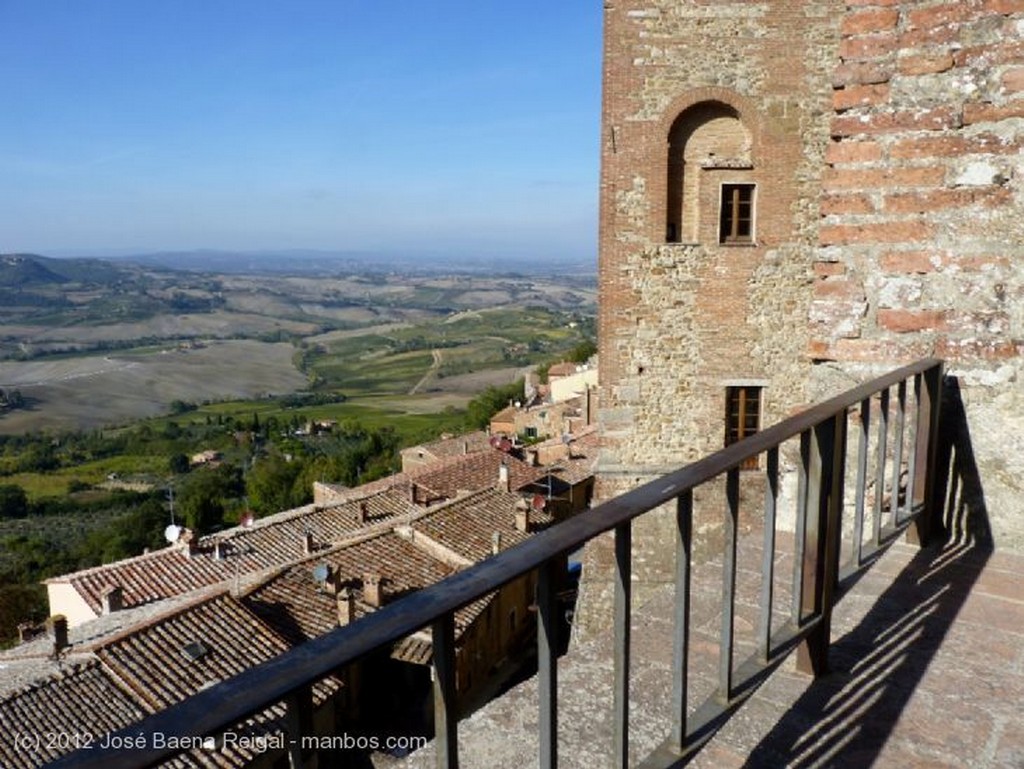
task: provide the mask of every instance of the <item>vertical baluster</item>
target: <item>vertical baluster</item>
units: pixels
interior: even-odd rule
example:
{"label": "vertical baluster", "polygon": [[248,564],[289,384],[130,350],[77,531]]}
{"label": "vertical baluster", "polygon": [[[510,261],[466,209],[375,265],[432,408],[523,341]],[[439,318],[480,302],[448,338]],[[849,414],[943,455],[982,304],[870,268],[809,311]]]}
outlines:
{"label": "vertical baluster", "polygon": [[894,525],[898,525],[901,521],[899,500],[904,441],[906,401],[906,380],[902,380],[898,383],[897,392],[897,404],[893,466],[892,476],[891,507]]}
{"label": "vertical baluster", "polygon": [[778,496],[778,446],[768,449],[765,473],[766,485],[764,508],[764,533],[762,575],[762,585],[760,601],[759,653],[762,659],[767,663],[771,656],[771,642],[776,530],[776,512]]}
{"label": "vertical baluster", "polygon": [[886,460],[889,418],[889,391],[887,387],[880,392],[880,413],[877,436],[876,473],[874,513],[874,544],[876,548],[881,545],[882,512],[883,498],[885,494]]}
{"label": "vertical baluster", "polygon": [[457,716],[455,677],[454,614],[448,613],[433,622],[432,630],[434,689],[434,704],[436,767],[440,769],[458,769]]}
{"label": "vertical baluster", "polygon": [[285,733],[288,744],[287,748],[289,769],[304,769],[305,763],[302,754],[302,736],[311,733],[312,725],[312,690],[308,687],[303,687],[291,693],[285,700]]}
{"label": "vertical baluster", "polygon": [[843,411],[815,426],[808,466],[808,482],[807,566],[805,570],[804,609],[806,614],[818,617],[818,623],[798,649],[797,669],[819,676],[827,672],[831,613],[838,576],[838,564],[840,548],[846,439],[846,415]]}
{"label": "vertical baluster", "polygon": [[853,563],[855,568],[859,568],[862,562],[868,458],[869,452],[870,428],[870,398],[865,398],[860,405],[858,445],[857,476],[855,494],[855,510],[853,544]]}
{"label": "vertical baluster", "polygon": [[937,450],[941,404],[941,390],[944,367],[939,363],[923,373],[923,381],[920,393],[917,430],[915,434],[917,459],[914,486],[914,504],[921,507],[921,511],[915,520],[915,525],[908,533],[908,540],[915,543],[925,544],[931,536],[940,534],[942,529],[942,501],[937,493],[938,481],[936,477]]}
{"label": "vertical baluster", "polygon": [[615,528],[615,549],[616,571],[615,575],[614,660],[614,692],[613,737],[614,747],[613,766],[623,769],[628,767],[629,690],[630,668],[631,560],[631,521]]}
{"label": "vertical baluster", "polygon": [[692,551],[692,525],[693,497],[692,490],[688,489],[677,498],[676,568],[675,629],[673,651],[673,690],[672,699],[673,713],[671,739],[672,744],[681,750],[686,745],[687,723],[688,659],[690,610],[690,586]]}
{"label": "vertical baluster", "polygon": [[557,678],[558,618],[556,588],[558,576],[556,569],[557,561],[547,561],[539,571],[538,596],[539,621],[538,626],[539,739],[539,766],[543,769],[554,769],[557,765]]}
{"label": "vertical baluster", "polygon": [[916,476],[919,463],[917,436],[920,428],[922,403],[921,398],[922,376],[918,374],[913,377],[914,407],[914,418],[912,424],[913,434],[908,443],[909,452],[908,463],[908,477],[905,495],[905,510],[909,518],[917,512],[917,506],[915,501],[916,493]]}
{"label": "vertical baluster", "polygon": [[797,505],[795,526],[794,547],[793,593],[792,622],[799,627],[803,620],[803,597],[806,541],[808,476],[810,457],[810,431],[803,431],[800,436],[800,454],[801,460],[798,467]]}
{"label": "vertical baluster", "polygon": [[719,696],[728,703],[732,694],[736,566],[736,558],[739,500],[739,468],[731,468],[727,474],[726,485],[727,513],[725,519],[725,540],[723,558],[722,607],[722,619],[719,654]]}

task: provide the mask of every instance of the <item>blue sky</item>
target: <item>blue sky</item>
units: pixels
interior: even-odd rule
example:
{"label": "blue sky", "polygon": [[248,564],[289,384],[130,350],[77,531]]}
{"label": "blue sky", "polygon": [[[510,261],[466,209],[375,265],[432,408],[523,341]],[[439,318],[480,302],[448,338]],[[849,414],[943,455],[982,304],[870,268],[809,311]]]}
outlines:
{"label": "blue sky", "polygon": [[601,4],[598,0],[275,0],[0,0],[0,81],[4,107],[0,133],[0,252],[94,255],[185,249],[321,249],[571,259],[595,256],[600,86]]}

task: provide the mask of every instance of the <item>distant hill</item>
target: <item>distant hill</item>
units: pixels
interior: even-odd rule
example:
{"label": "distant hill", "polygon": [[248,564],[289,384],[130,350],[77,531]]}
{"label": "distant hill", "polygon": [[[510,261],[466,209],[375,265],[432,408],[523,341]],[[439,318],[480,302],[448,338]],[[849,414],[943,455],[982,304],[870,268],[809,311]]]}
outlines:
{"label": "distant hill", "polygon": [[295,250],[241,252],[208,250],[162,252],[116,257],[116,261],[183,271],[234,274],[307,275],[328,275],[343,272],[399,272],[409,275],[465,274],[504,275],[596,275],[596,261],[563,262],[526,257],[513,260],[493,257],[461,257],[424,253],[417,254],[359,251]]}
{"label": "distant hill", "polygon": [[28,254],[11,254],[9,255],[0,255],[0,285],[9,288],[34,287],[50,284],[67,282],[67,278],[47,268],[45,258]]}
{"label": "distant hill", "polygon": [[0,286],[10,289],[15,288],[37,288],[70,282],[100,285],[117,283],[129,277],[129,272],[124,268],[105,260],[80,258],[56,259],[33,254],[0,254]]}

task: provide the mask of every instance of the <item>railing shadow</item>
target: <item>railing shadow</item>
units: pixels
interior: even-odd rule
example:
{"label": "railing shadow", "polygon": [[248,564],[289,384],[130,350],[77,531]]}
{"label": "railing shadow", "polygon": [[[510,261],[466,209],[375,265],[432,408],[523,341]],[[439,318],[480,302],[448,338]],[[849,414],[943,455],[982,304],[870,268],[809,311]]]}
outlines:
{"label": "railing shadow", "polygon": [[[975,462],[966,415],[956,379],[945,382],[936,473],[939,485],[935,499],[943,502],[943,528],[930,546],[921,549],[883,592],[860,623],[830,646],[830,673],[813,681],[754,749],[744,764],[749,767],[869,767],[878,759],[899,718],[943,642],[991,554],[993,546],[982,482]],[[842,601],[835,612],[842,616]]]}

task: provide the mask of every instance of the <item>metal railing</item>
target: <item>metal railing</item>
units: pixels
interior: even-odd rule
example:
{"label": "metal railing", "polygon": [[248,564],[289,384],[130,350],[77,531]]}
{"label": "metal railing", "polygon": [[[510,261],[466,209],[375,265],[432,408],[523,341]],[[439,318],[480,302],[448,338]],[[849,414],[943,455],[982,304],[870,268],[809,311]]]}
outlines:
{"label": "metal railing", "polygon": [[[457,711],[455,681],[454,612],[525,574],[538,570],[538,654],[540,767],[553,769],[557,764],[558,565],[566,555],[600,534],[615,530],[614,766],[627,767],[629,748],[629,701],[632,521],[672,501],[676,508],[676,585],[672,711],[664,743],[642,761],[643,769],[683,766],[792,650],[798,649],[798,668],[818,675],[826,669],[832,609],[845,581],[867,566],[894,536],[905,529],[911,541],[924,542],[941,523],[941,510],[932,498],[942,374],[942,361],[922,359],[804,411],[735,444],[611,500],[351,624],[316,638],[116,733],[122,737],[157,732],[173,735],[212,735],[283,700],[288,706],[287,729],[298,729],[309,718],[311,684],[412,633],[430,626],[434,641],[435,744],[438,767],[458,767]],[[724,477],[725,499],[721,626],[717,692],[691,710],[687,669],[690,633],[694,489]],[[757,471],[764,479],[764,542],[756,652],[737,665],[734,659],[738,522],[740,509],[740,469],[747,459],[764,456]],[[797,477],[791,607],[786,622],[773,621],[780,486],[780,449],[788,440],[799,446],[785,460],[794,464]],[[100,748],[72,753],[50,766],[115,769],[147,766],[178,751],[149,745],[132,751]],[[857,443],[852,525],[845,534],[842,520],[850,443]],[[292,765],[301,765],[301,754],[291,750]],[[845,542],[850,561],[840,567]]]}

